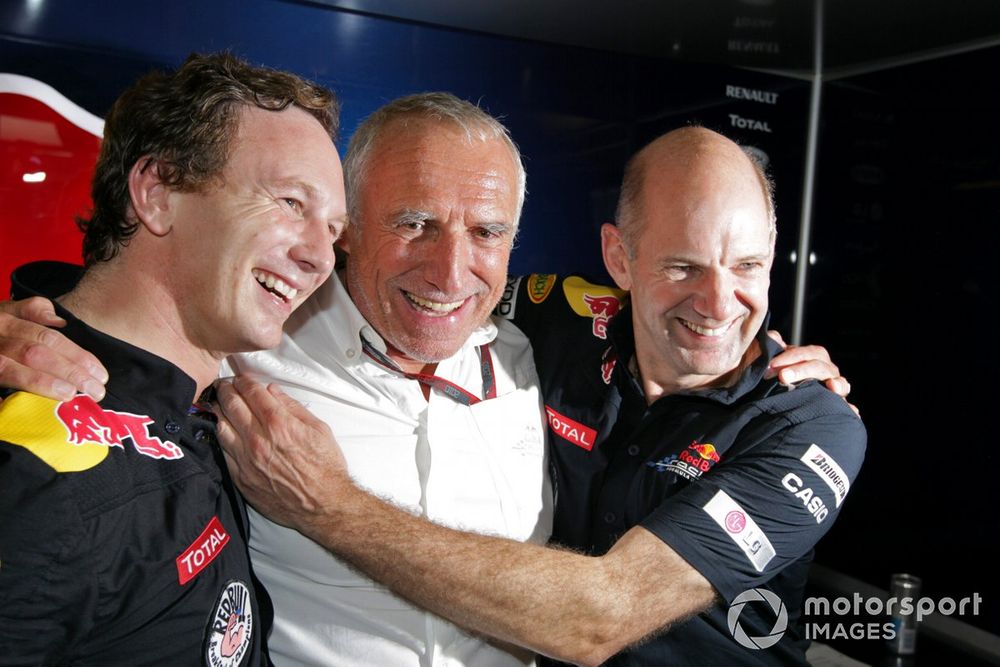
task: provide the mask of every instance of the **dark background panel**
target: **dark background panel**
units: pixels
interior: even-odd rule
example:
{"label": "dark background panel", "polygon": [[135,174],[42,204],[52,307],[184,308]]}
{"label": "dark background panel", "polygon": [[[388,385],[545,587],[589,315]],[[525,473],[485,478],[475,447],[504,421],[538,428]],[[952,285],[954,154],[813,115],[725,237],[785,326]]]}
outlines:
{"label": "dark background panel", "polygon": [[814,236],[819,261],[810,278],[806,338],[829,344],[855,388],[852,398],[860,405],[872,440],[865,466],[843,515],[820,548],[820,557],[875,582],[887,582],[892,571],[921,573],[927,595],[964,597],[977,590],[985,596],[982,617],[972,621],[994,632],[1000,627],[999,591],[991,572],[1000,555],[996,540],[997,440],[992,431],[999,366],[990,331],[997,307],[997,249],[1000,245],[1000,80],[988,73],[1000,69],[1000,49],[995,48],[914,64],[833,83],[826,93]]}

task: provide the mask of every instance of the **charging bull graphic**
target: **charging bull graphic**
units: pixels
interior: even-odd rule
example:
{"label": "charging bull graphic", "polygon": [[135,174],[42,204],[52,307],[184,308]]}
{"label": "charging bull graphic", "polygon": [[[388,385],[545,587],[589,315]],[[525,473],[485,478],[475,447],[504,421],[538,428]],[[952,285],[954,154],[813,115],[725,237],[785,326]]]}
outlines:
{"label": "charging bull graphic", "polygon": [[23,392],[17,392],[0,403],[0,436],[5,441],[24,447],[59,472],[81,471],[94,467],[106,458],[111,448],[124,449],[127,443],[139,454],[155,459],[176,460],[185,456],[177,444],[151,434],[148,427],[155,422],[148,416],[103,409],[89,397],[81,394],[69,401],[62,402]]}
{"label": "charging bull graphic", "polygon": [[626,292],[614,288],[592,284],[578,277],[574,276],[566,279],[563,283],[563,289],[568,302],[574,311],[579,315],[593,319],[592,330],[595,337],[602,339],[607,339],[607,327],[610,320],[621,310]]}

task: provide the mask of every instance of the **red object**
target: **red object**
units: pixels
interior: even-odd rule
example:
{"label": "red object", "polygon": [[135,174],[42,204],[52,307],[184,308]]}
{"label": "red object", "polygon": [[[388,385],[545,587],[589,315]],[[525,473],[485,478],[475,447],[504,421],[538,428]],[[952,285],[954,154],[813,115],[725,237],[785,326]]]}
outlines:
{"label": "red object", "polygon": [[[42,259],[61,260],[80,263],[82,236],[75,224],[75,216],[88,214],[91,208],[90,183],[100,147],[100,137],[70,122],[63,114],[35,97],[51,100],[61,98],[64,106],[74,106],[43,83],[18,76],[18,93],[0,89],[0,297],[7,298],[10,292],[9,276],[13,269],[26,262]],[[32,84],[47,94],[34,95]],[[88,113],[76,107],[77,114]]]}
{"label": "red object", "polygon": [[67,430],[70,443],[78,444],[91,442],[124,449],[125,440],[131,440],[133,447],[138,453],[155,459],[176,460],[182,458],[184,454],[178,445],[168,440],[163,440],[150,434],[147,427],[155,422],[148,416],[103,409],[89,396],[79,394],[69,401],[59,403],[56,409],[56,416]]}
{"label": "red object", "polygon": [[587,451],[591,451],[596,440],[597,433],[595,429],[588,427],[559,413],[548,406],[544,406],[551,430],[558,436]]}
{"label": "red object", "polygon": [[195,577],[210,564],[231,540],[217,516],[212,519],[199,536],[176,560],[179,584],[184,585]]}

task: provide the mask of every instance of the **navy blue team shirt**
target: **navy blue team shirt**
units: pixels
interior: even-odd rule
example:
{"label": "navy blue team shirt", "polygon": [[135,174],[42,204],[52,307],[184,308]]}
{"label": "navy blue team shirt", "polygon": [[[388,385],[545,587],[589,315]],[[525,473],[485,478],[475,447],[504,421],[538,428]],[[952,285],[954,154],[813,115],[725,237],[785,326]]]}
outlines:
{"label": "navy blue team shirt", "polygon": [[511,280],[496,313],[511,319],[531,338],[549,422],[551,472],[557,499],[552,541],[594,555],[604,554],[627,531],[638,524],[659,537],[714,586],[720,601],[705,612],[609,660],[608,665],[804,665],[807,645],[800,622],[803,593],[814,546],[833,524],[862,463],[866,445],[866,430],[845,401],[812,380],[789,388],[763,374],[780,347],[766,336],[766,320],[755,340],[763,352],[730,387],[668,394],[648,405],[640,384],[629,368],[635,353],[632,323],[626,293],[572,277],[536,274]]}

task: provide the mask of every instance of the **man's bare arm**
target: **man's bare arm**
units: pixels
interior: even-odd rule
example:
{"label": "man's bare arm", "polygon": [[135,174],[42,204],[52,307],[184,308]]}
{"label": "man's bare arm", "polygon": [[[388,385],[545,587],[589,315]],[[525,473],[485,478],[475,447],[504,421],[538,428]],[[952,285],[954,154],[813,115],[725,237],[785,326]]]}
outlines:
{"label": "man's bare arm", "polygon": [[80,348],[52,328],[64,326],[66,321],[56,315],[53,305],[48,299],[35,297],[19,301],[0,302],[0,387],[18,388],[59,400],[70,400],[78,391],[89,394],[97,400],[103,399],[108,373],[96,357]]}
{"label": "man's bare arm", "polygon": [[327,426],[278,389],[238,378],[233,385],[220,387],[220,438],[234,479],[253,506],[272,519],[295,528],[404,597],[471,630],[569,662],[596,665],[644,637],[708,607],[716,597],[712,586],[665,543],[641,527],[632,528],[604,557],[589,557],[568,551],[452,530],[413,516],[355,487],[349,480],[341,454]]}

